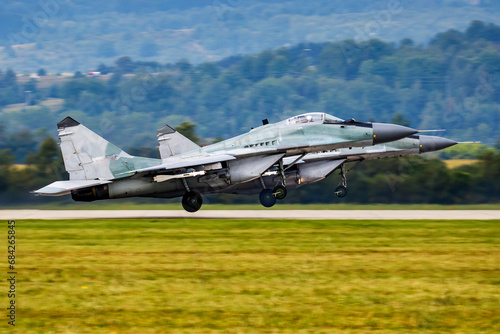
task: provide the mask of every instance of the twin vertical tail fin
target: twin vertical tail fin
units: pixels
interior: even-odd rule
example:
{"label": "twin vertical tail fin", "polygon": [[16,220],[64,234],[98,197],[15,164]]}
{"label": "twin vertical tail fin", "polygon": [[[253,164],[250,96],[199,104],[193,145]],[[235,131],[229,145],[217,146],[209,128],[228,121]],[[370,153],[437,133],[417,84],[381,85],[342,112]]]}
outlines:
{"label": "twin vertical tail fin", "polygon": [[117,172],[122,172],[127,170],[127,162],[119,158],[133,158],[128,154],[78,122],[71,117],[67,117],[57,124],[59,135],[61,141],[60,145],[66,170],[70,176],[70,180],[109,180],[114,179]]}
{"label": "twin vertical tail fin", "polygon": [[160,155],[162,160],[180,154],[190,151],[195,150],[200,148],[200,146],[193,142],[191,140],[184,136],[174,129],[167,125],[165,125],[157,131],[157,136],[158,138]]}
{"label": "twin vertical tail fin", "polygon": [[[72,118],[67,117],[57,124],[59,135],[61,141],[60,145],[66,170],[70,176],[70,180],[110,180],[121,177],[127,176],[129,171],[133,170],[139,166],[149,166],[156,163],[153,159],[134,157],[109,142]],[[199,146],[169,126],[167,124],[157,131],[160,154],[162,159],[166,159],[170,157],[201,148]]]}

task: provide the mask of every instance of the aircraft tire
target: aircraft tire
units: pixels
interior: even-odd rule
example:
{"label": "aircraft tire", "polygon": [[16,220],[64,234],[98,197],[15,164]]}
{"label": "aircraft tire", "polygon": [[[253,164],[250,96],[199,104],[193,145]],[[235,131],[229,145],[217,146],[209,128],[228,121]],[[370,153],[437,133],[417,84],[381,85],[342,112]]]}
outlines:
{"label": "aircraft tire", "polygon": [[192,191],[190,191],[185,193],[182,199],[182,205],[185,210],[192,213],[198,211],[201,207],[203,203],[202,197],[199,193]]}
{"label": "aircraft tire", "polygon": [[347,194],[347,188],[343,186],[339,186],[335,189],[335,193],[337,197],[342,198],[346,196]]}
{"label": "aircraft tire", "polygon": [[277,200],[274,196],[273,193],[274,192],[270,189],[265,189],[263,190],[262,190],[259,196],[259,199],[261,203],[264,207],[271,207],[275,205]]}
{"label": "aircraft tire", "polygon": [[273,195],[276,199],[281,200],[285,198],[287,194],[287,190],[284,186],[278,185],[273,190]]}

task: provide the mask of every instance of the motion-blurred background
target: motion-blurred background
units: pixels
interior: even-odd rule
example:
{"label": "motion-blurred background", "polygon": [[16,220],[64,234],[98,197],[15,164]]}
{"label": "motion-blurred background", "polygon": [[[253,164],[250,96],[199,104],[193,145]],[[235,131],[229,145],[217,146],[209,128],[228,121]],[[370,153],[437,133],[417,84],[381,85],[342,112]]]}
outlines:
{"label": "motion-blurred background", "polygon": [[[420,129],[447,129],[441,135],[459,141],[479,141],[483,144],[459,144],[424,162],[422,157],[395,159],[364,163],[349,175],[350,195],[342,201],[350,203],[429,203],[452,204],[499,202],[500,192],[500,3],[486,0],[384,1],[289,0],[279,1],[217,0],[210,1],[60,0],[26,0],[0,3],[0,205],[54,200],[34,198],[28,191],[65,177],[56,139],[56,123],[69,115],[131,154],[157,157],[156,129],[167,123],[201,144],[207,144],[245,132],[267,118],[272,122],[303,112],[325,112],[346,119],[397,123]],[[340,201],[332,194],[339,177],[333,176],[325,181],[299,189],[287,198],[288,203],[332,203]],[[256,202],[255,198],[218,196],[211,201],[225,203]]]}

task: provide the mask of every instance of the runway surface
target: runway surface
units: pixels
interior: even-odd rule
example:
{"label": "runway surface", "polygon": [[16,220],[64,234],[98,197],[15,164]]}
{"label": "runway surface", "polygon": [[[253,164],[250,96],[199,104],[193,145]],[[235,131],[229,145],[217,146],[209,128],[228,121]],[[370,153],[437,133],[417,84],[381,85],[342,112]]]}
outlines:
{"label": "runway surface", "polygon": [[426,220],[434,219],[439,220],[500,220],[500,210],[355,210],[351,211],[347,210],[202,210],[195,213],[189,213],[182,210],[0,210],[0,220],[7,220],[43,219],[47,220],[66,219],[139,219],[143,218],[170,219],[174,218],[188,219],[192,218],[201,219],[298,219],[321,220],[327,219],[344,220]]}

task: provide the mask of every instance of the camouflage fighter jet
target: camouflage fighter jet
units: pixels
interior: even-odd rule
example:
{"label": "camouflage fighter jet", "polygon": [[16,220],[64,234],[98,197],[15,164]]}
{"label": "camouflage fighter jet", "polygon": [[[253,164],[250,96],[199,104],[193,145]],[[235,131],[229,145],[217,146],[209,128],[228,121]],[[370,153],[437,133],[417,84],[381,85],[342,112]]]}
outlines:
{"label": "camouflage fighter jet", "polygon": [[[161,160],[132,156],[115,146],[70,117],[65,118],[58,125],[60,144],[66,170],[69,174],[69,181],[57,181],[33,192],[38,195],[55,196],[70,194],[74,201],[88,201],[132,197],[154,197],[167,198],[182,197],[183,208],[190,212],[198,211],[202,205],[202,194],[227,192],[232,193],[237,192],[238,186],[247,187],[257,180],[260,184],[260,198],[263,205],[268,207],[277,198],[283,198],[282,192],[286,192],[287,177],[286,171],[294,166],[300,179],[323,178],[336,168],[325,168],[314,163],[298,164],[308,154],[343,149],[366,148],[411,136],[419,131],[407,127],[391,124],[358,122],[353,119],[346,121],[324,113],[307,113],[273,124],[263,121],[263,125],[237,137],[203,147],[199,146],[166,124],[157,132]],[[274,187],[268,189],[263,179],[274,168],[281,179]],[[341,165],[336,161],[337,167]]]}

